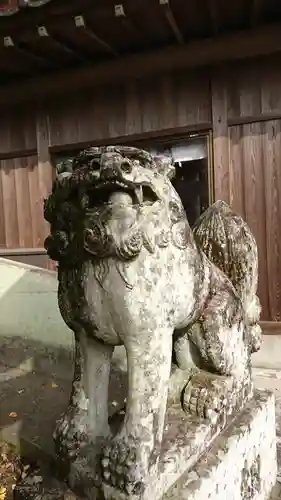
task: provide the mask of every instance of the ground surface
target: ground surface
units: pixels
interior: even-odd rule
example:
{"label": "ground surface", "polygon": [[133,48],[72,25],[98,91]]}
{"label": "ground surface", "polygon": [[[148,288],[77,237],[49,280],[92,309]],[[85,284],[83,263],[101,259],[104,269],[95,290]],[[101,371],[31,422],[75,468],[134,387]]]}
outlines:
{"label": "ground surface", "polygon": [[[1,338],[0,347],[0,428],[1,438],[14,442],[20,455],[29,457],[29,462],[19,463],[17,454],[12,450],[0,446],[0,500],[12,500],[13,486],[21,474],[25,474],[29,465],[39,457],[48,456],[53,453],[52,434],[56,421],[67,406],[71,384],[73,361],[71,351],[63,348],[55,348],[42,343],[18,338]],[[276,398],[276,425],[278,444],[279,465],[278,482],[272,500],[281,500],[281,370],[255,369],[254,373],[255,383],[258,388],[267,388],[274,391]],[[120,371],[120,364],[116,358],[110,391],[111,402],[110,413],[124,402],[125,393],[124,372]]]}

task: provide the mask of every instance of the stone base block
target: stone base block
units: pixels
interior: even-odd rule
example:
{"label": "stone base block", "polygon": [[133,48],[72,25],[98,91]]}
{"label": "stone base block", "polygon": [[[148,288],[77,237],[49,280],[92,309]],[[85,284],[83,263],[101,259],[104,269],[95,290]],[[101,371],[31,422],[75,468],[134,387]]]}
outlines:
{"label": "stone base block", "polygon": [[167,412],[167,422],[159,465],[159,473],[156,479],[150,478],[143,496],[128,496],[115,488],[105,485],[103,491],[105,500],[230,500],[267,500],[276,481],[277,469],[275,420],[275,404],[273,394],[265,391],[255,391],[253,397],[246,405],[242,411],[235,416],[231,416],[225,421],[212,424],[203,420],[201,422],[191,417],[184,416],[182,410],[176,405],[171,406]]}
{"label": "stone base block", "polygon": [[268,500],[276,481],[277,470],[274,395],[265,391],[255,391],[254,397],[237,418],[233,420],[225,430],[216,438],[208,451],[204,453],[195,465],[184,473],[180,479],[171,487],[164,497],[165,500]]}
{"label": "stone base block", "polygon": [[[148,481],[147,488],[142,496],[129,496],[117,489],[104,485],[100,488],[87,487],[85,478],[83,494],[80,498],[86,500],[269,500],[271,491],[275,484],[277,472],[274,395],[266,391],[255,391],[254,396],[236,417],[230,416],[225,428],[225,422],[214,424],[186,417],[178,405],[168,408],[165,434],[157,477]],[[67,489],[66,485],[38,476],[28,478],[15,490],[15,500],[65,500],[79,498]]]}

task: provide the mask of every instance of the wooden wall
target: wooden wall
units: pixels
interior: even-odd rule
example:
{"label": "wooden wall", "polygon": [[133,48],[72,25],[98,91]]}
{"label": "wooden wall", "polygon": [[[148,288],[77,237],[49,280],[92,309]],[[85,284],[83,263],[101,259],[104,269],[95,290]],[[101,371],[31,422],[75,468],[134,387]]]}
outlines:
{"label": "wooden wall", "polygon": [[[45,267],[49,267],[49,262],[45,255],[44,246],[44,240],[48,233],[48,227],[43,217],[43,199],[46,194],[46,186],[50,189],[52,181],[52,169],[46,169],[46,172],[42,171],[37,155],[34,155],[0,160],[0,256],[9,256],[15,260],[21,260],[30,264],[37,262],[41,264]],[[48,184],[45,183],[47,174],[50,178]]]}
{"label": "wooden wall", "polygon": [[260,260],[259,294],[263,308],[263,319],[269,321],[281,321],[281,144],[281,69],[276,58],[269,58],[265,60],[248,62],[234,68],[221,69],[214,74],[213,85],[215,90],[221,97],[219,103],[220,117],[215,116],[214,127],[214,156],[221,167],[220,171],[215,169],[216,197],[224,199],[247,220],[257,240]]}
{"label": "wooden wall", "polygon": [[3,114],[0,127],[0,257],[7,257],[11,259],[54,269],[53,263],[47,259],[43,241],[48,233],[48,226],[43,217],[43,200],[50,191],[54,174],[54,169],[49,160],[49,147],[41,131],[42,127],[39,110],[20,108],[16,110],[11,109]]}
{"label": "wooden wall", "polygon": [[77,143],[100,141],[106,141],[110,139],[123,138],[130,136],[140,136],[164,131],[186,129],[207,129],[211,127],[211,108],[209,82],[208,74],[204,71],[199,71],[195,73],[185,72],[165,75],[157,78],[131,81],[122,85],[108,86],[95,90],[89,94],[81,97],[77,96],[71,101],[60,102],[48,109],[50,141],[50,146],[58,148]]}
{"label": "wooden wall", "polygon": [[37,149],[36,138],[36,114],[34,113],[34,109],[17,108],[17,109],[10,108],[1,113],[0,128],[0,157],[21,155],[25,154],[25,156],[28,152],[36,154]]}
{"label": "wooden wall", "polygon": [[118,85],[105,86],[82,95],[73,95],[74,98],[44,103],[37,109],[26,108],[16,109],[10,108],[4,115],[0,127],[0,255],[37,263],[40,256],[42,264],[50,266],[43,248],[44,240],[49,229],[43,217],[43,200],[50,191],[54,174],[54,167],[51,161],[51,154],[54,150],[58,151],[92,143],[123,140],[134,137],[139,138],[153,133],[160,134],[178,131],[211,128],[211,108],[208,77],[204,71],[198,71],[192,74],[180,72],[151,79],[137,80]]}
{"label": "wooden wall", "polygon": [[168,74],[151,79],[137,80],[95,89],[88,93],[52,103],[43,103],[40,109],[9,110],[0,124],[0,252],[9,250],[9,256],[17,248],[41,251],[48,228],[43,220],[42,200],[50,191],[54,171],[51,161],[51,153],[65,150],[92,143],[114,142],[202,130],[213,130],[213,146],[215,197],[228,201],[234,209],[246,218],[257,239],[260,258],[260,275],[259,292],[263,307],[263,320],[281,321],[281,234],[279,230],[281,219],[281,92],[281,67],[275,57],[234,64],[214,69]]}

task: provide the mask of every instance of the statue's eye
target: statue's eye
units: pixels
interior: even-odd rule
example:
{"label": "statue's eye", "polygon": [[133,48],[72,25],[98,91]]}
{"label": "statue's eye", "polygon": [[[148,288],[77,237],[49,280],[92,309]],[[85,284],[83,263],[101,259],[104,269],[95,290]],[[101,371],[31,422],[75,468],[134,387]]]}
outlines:
{"label": "statue's eye", "polygon": [[92,159],[90,166],[91,170],[92,170],[96,171],[100,169],[100,164],[95,158],[93,161]]}
{"label": "statue's eye", "polygon": [[130,174],[132,171],[132,166],[130,162],[125,160],[125,161],[122,162],[120,167],[123,173],[128,174]]}

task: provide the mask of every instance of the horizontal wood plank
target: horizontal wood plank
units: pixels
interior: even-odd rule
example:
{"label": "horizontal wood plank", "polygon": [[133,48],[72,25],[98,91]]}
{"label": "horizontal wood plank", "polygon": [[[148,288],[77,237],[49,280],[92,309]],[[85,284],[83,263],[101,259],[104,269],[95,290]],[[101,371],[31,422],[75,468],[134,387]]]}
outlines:
{"label": "horizontal wood plank", "polygon": [[261,327],[264,335],[281,335],[281,322],[267,321],[263,321],[259,323]]}

